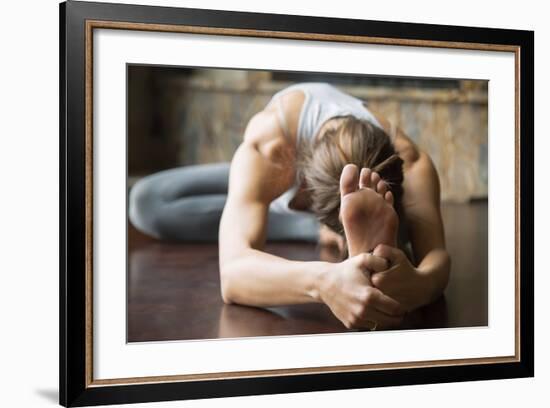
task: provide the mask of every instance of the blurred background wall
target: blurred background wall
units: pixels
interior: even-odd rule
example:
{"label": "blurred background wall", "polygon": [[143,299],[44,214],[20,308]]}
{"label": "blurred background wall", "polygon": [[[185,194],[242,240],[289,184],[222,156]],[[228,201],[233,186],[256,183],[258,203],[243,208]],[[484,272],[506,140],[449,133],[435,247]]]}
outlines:
{"label": "blurred background wall", "polygon": [[461,202],[487,197],[488,185],[487,163],[488,149],[487,81],[421,79],[281,72],[202,69],[141,66],[128,66],[128,165],[129,185],[134,180],[147,174],[176,166],[223,161],[230,161],[241,139],[248,120],[265,106],[274,93],[296,82],[328,82],[351,94],[367,101],[368,106],[399,126],[423,149],[432,157],[440,176],[443,200]]}

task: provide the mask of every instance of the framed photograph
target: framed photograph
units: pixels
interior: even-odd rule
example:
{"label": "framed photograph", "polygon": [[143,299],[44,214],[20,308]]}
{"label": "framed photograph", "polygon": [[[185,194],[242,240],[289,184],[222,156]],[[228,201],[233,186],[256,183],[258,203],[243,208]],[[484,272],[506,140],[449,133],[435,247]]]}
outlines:
{"label": "framed photograph", "polygon": [[525,377],[534,376],[533,150],[534,32],[526,31],[69,1],[60,5],[60,400],[64,407]]}

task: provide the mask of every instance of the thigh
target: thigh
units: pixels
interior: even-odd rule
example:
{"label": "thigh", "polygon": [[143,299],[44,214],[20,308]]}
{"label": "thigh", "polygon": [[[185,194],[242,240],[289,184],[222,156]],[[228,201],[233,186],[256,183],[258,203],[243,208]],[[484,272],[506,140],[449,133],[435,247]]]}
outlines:
{"label": "thigh", "polygon": [[159,172],[140,180],[140,183],[146,183],[150,185],[150,189],[160,195],[160,198],[165,201],[169,201],[176,200],[183,197],[210,194],[227,194],[230,163],[217,163],[185,166]]}
{"label": "thigh", "polygon": [[221,216],[226,200],[226,194],[205,194],[200,195],[184,197],[162,204],[159,208],[158,214],[155,221],[155,229],[158,235],[165,239],[180,241],[195,242],[217,242],[218,238],[218,233]]}
{"label": "thigh", "polygon": [[270,209],[268,216],[267,237],[267,241],[295,241],[318,242],[319,238],[319,231],[320,225],[315,216],[309,213],[303,212],[283,213]]}

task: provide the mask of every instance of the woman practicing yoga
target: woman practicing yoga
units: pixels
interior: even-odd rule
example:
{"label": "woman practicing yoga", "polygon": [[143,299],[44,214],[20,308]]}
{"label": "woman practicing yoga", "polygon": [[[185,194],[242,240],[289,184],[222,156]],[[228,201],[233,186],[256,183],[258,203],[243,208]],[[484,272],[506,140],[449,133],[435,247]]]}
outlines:
{"label": "woman practicing yoga", "polygon": [[[275,94],[267,106],[251,119],[230,165],[225,163],[183,167],[154,174],[139,181],[130,192],[129,217],[134,226],[147,234],[164,239],[219,242],[220,273],[222,296],[225,302],[264,307],[323,301],[347,328],[370,329],[398,326],[405,313],[431,302],[441,295],[449,281],[450,259],[446,249],[440,209],[440,196],[438,175],[428,155],[417,147],[401,130],[393,128],[386,120],[368,109],[365,103],[327,84],[306,83],[291,86]],[[338,247],[342,255],[341,263],[290,261],[263,251],[265,240],[305,240]]]}

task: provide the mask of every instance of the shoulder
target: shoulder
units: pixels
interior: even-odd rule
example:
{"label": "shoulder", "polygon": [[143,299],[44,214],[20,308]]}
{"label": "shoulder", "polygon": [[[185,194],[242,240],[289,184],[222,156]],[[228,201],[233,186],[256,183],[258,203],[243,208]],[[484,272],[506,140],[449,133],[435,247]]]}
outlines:
{"label": "shoulder", "polygon": [[403,161],[403,169],[404,175],[403,188],[404,192],[402,201],[406,214],[417,216],[417,211],[423,212],[428,208],[437,209],[440,201],[440,186],[438,173],[430,156],[417,145],[401,128],[397,127],[392,136],[392,127],[389,121],[382,116],[371,111],[382,127],[392,138],[395,149],[397,153]]}
{"label": "shoulder", "polygon": [[401,128],[397,128],[393,139],[393,143],[396,151],[401,158],[404,162],[405,168],[410,167],[414,165],[419,161],[424,161],[427,155],[422,152],[421,150],[411,138],[409,138]]}
{"label": "shoulder", "polygon": [[417,146],[415,142],[406,135],[401,129],[397,129],[394,141],[394,145],[397,152],[403,161],[403,167],[404,179],[403,184],[404,190],[403,203],[405,207],[412,205],[416,207],[434,206],[439,204],[440,187],[438,174],[434,164],[429,154]]}
{"label": "shoulder", "polygon": [[[243,142],[252,145],[264,156],[277,160],[295,153],[296,139],[296,132],[299,115],[300,110],[304,100],[304,93],[296,89],[296,91],[291,91],[276,97],[281,99],[279,101],[275,100],[263,110],[255,114],[248,123],[244,134],[244,138]],[[283,120],[285,121],[289,134],[285,135]],[[280,103],[281,108],[277,107],[276,103]],[[284,119],[280,118],[282,112]]]}
{"label": "shoulder", "polygon": [[394,145],[397,152],[404,162],[403,166],[405,178],[414,184],[420,184],[424,183],[437,182],[438,178],[437,172],[434,164],[428,153],[423,150],[400,129],[398,129],[394,141]]}
{"label": "shoulder", "polygon": [[404,166],[404,177],[403,186],[404,190],[403,201],[403,205],[405,209],[410,208],[438,208],[440,200],[440,185],[439,176],[432,160],[428,154],[422,150],[418,150],[415,154],[416,156],[415,160],[410,162],[408,166]]}
{"label": "shoulder", "polygon": [[420,150],[413,140],[407,136],[405,132],[401,128],[397,127],[393,128],[391,123],[383,116],[364,105],[375,118],[383,129],[389,136],[391,138],[397,153],[404,162],[405,170],[416,162],[416,161],[420,159]]}

